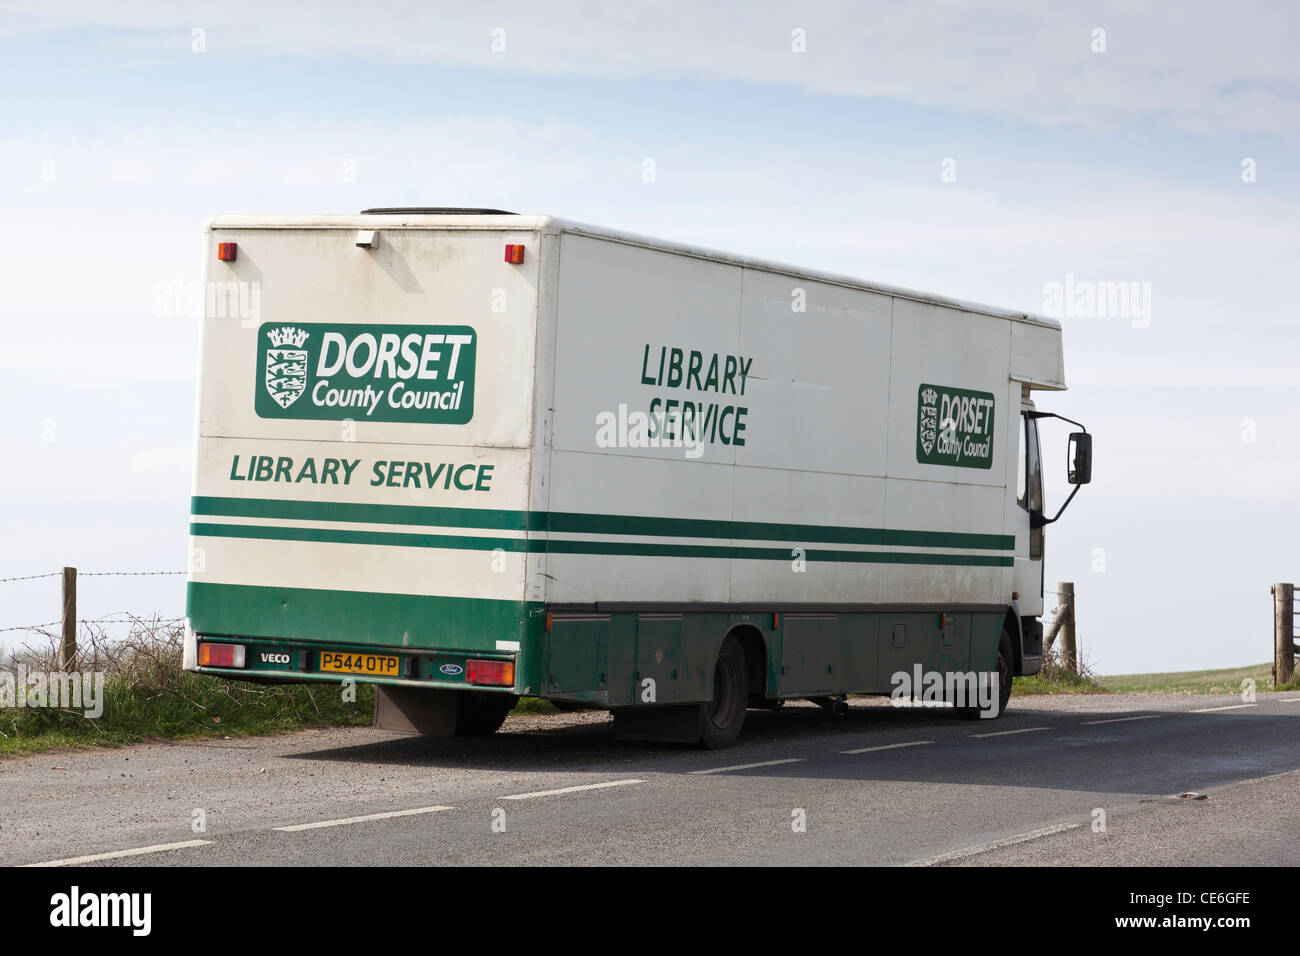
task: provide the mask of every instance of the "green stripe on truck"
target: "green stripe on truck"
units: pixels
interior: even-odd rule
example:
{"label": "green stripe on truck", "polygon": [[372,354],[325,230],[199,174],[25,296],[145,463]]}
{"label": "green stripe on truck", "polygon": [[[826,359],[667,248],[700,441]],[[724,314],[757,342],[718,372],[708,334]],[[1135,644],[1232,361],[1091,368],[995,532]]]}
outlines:
{"label": "green stripe on truck", "polygon": [[412,525],[497,530],[708,538],[739,540],[783,540],[804,544],[845,544],[956,548],[1002,551],[1014,550],[1014,535],[885,529],[758,522],[558,512],[540,512],[405,505],[347,503],[199,496],[192,498],[191,515],[199,516],[245,517]]}
{"label": "green stripe on truck", "polygon": [[[783,547],[746,547],[727,545],[690,545],[651,543],[503,538],[413,533],[364,531],[346,529],[286,527],[211,523],[195,523],[190,526],[190,535],[265,540],[284,540],[368,545],[488,551],[499,549],[512,552],[642,556],[651,557],[712,558],[791,561],[791,549]],[[807,561],[888,564],[1013,567],[1013,556],[996,554],[959,554],[912,552],[872,552],[806,548],[804,556]]]}

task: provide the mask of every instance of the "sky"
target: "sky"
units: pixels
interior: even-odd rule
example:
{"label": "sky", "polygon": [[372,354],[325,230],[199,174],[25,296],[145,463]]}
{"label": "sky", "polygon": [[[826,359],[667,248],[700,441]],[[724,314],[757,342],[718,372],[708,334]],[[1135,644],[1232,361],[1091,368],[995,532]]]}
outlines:
{"label": "sky", "polygon": [[[1040,396],[1039,406],[1084,422],[1095,436],[1094,478],[1047,536],[1047,581],[1075,581],[1082,653],[1099,674],[1241,666],[1272,659],[1271,583],[1299,579],[1295,424],[1300,415],[1296,266],[1300,253],[1300,70],[1293,49],[1300,13],[1285,3],[778,3],[316,4],[309,8],[271,3],[0,3],[0,58],[8,84],[0,109],[0,401],[0,580],[60,569],[180,571],[186,558],[198,324],[166,291],[199,280],[203,223],[217,212],[347,213],[382,205],[484,206],[548,214],[1061,318],[1069,392]],[[83,577],[80,616],[184,614],[184,576]],[[0,582],[0,629],[58,620],[58,578]],[[1050,507],[1064,498],[1065,428],[1044,432]],[[1133,292],[1126,307],[1093,308],[1053,290],[1094,290],[1109,282]],[[0,643],[26,640],[24,631],[0,631]]]}

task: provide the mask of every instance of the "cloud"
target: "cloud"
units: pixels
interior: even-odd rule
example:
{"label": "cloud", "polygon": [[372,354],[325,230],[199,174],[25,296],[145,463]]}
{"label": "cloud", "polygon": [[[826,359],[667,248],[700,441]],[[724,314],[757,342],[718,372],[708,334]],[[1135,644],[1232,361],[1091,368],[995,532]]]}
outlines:
{"label": "cloud", "polygon": [[[560,216],[1033,312],[1044,310],[1044,284],[1066,279],[1152,283],[1152,329],[1133,330],[1124,318],[1070,322],[1071,367],[1098,384],[1141,379],[1143,365],[1175,359],[1185,367],[1230,365],[1237,380],[1250,373],[1249,334],[1269,333],[1279,349],[1300,347],[1289,317],[1286,275],[1300,248],[1294,226],[1300,205],[1266,196],[1228,176],[1227,188],[1210,189],[1009,158],[996,172],[940,184],[937,159],[930,186],[892,174],[854,176],[854,167],[877,162],[872,151],[823,156],[820,144],[777,145],[759,152],[732,151],[725,142],[667,141],[657,153],[658,181],[642,183],[636,145],[595,125],[489,116],[367,121],[287,117],[206,126],[200,119],[143,127],[120,124],[49,140],[0,138],[0,181],[18,185],[0,212],[24,227],[0,234],[0,256],[12,276],[0,314],[24,317],[0,363],[44,381],[115,382],[128,354],[133,378],[158,382],[187,379],[196,338],[192,316],[156,314],[160,293],[198,280],[202,223],[216,212],[349,212],[371,205],[436,203],[497,206]],[[42,184],[37,175],[43,156],[57,158],[57,181]],[[1237,334],[1222,342],[1227,311]],[[60,348],[71,334],[81,348]]]}
{"label": "cloud", "polygon": [[[159,1],[109,5],[77,0],[58,4],[12,3],[0,35],[14,36],[85,27],[117,27],[123,48],[147,54],[189,48],[193,29],[202,29],[211,56],[344,58],[612,77],[684,77],[795,85],[812,91],[1011,116],[1054,127],[1094,127],[1153,120],[1174,129],[1293,133],[1300,118],[1300,91],[1293,45],[1300,14],[1289,4],[1239,3],[1229,10],[1209,2],[1044,4],[1013,0],[985,4],[885,2],[702,4],[688,0],[611,4],[559,0],[544,4],[429,4],[412,1],[365,5],[330,0],[305,8],[238,0],[179,7]],[[806,53],[791,50],[795,30],[805,31]],[[1093,52],[1097,29],[1105,31],[1106,52]]]}

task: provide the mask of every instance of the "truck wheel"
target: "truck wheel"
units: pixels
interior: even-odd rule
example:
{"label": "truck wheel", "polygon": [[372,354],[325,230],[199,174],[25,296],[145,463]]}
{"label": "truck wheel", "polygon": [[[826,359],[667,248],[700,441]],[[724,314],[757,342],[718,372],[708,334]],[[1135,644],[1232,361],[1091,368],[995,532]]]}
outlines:
{"label": "truck wheel", "polygon": [[1014,654],[1010,635],[1004,631],[1001,639],[997,661],[997,668],[999,683],[999,715],[1004,714],[1009,704],[1014,676]]}
{"label": "truck wheel", "polygon": [[456,736],[489,736],[497,731],[517,702],[513,695],[470,692],[458,692]]}
{"label": "truck wheel", "polygon": [[720,749],[731,745],[737,739],[744,722],[748,697],[746,662],[741,644],[735,636],[729,635],[724,641],[718,655],[714,670],[712,700],[702,705],[701,742],[707,749]]}
{"label": "truck wheel", "polygon": [[[1013,652],[1010,634],[1003,630],[999,646],[996,662],[999,689],[998,710],[996,716],[999,717],[1005,712],[1009,702],[1013,680]],[[954,709],[960,719],[980,719],[981,710],[980,706],[959,706]]]}

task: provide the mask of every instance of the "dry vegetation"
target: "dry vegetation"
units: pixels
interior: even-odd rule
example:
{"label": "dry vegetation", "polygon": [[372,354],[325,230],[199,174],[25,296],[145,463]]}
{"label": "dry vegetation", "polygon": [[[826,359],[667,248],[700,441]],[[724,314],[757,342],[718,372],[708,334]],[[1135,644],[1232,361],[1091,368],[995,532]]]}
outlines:
{"label": "dry vegetation", "polygon": [[[344,702],[337,684],[262,685],[228,681],[182,670],[183,625],[179,621],[154,618],[132,618],[125,636],[109,637],[102,625],[83,623],[78,639],[78,653],[69,671],[104,674],[103,715],[93,720],[79,710],[48,707],[5,707],[0,710],[0,754],[43,750],[58,746],[121,745],[151,738],[172,739],[286,731],[313,725],[364,725],[370,723],[374,688],[359,684],[355,702]],[[10,653],[2,668],[17,676],[22,665],[29,674],[59,672],[59,636],[51,631],[37,631],[33,640]]]}

